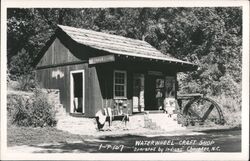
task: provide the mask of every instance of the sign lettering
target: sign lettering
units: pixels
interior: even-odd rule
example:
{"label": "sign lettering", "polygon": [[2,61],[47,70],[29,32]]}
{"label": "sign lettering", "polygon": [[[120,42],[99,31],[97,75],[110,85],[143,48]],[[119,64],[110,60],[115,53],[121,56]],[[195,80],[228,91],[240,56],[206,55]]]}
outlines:
{"label": "sign lettering", "polygon": [[97,57],[89,58],[89,64],[97,64],[102,63],[111,62],[115,61],[115,59],[114,55],[108,55],[106,56],[101,56]]}

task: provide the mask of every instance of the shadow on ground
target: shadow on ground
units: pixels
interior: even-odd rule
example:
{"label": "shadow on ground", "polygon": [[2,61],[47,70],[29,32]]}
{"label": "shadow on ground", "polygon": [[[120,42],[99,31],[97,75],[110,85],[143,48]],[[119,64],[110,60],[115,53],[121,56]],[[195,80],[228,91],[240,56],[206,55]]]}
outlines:
{"label": "shadow on ground", "polygon": [[[82,139],[82,141],[75,142],[69,143],[65,142],[61,142],[56,144],[40,145],[29,145],[32,147],[40,149],[33,152],[36,153],[82,153],[80,152],[89,153],[97,153],[104,152],[108,153],[121,152],[120,149],[116,149],[115,151],[114,147],[123,146],[122,151],[123,152],[131,152],[134,144],[135,140],[140,139],[145,139],[148,137],[136,135],[122,135],[124,136],[119,136],[113,137],[109,136],[105,136],[98,138],[94,138]],[[102,148],[105,147],[107,148]]]}
{"label": "shadow on ground", "polygon": [[[208,133],[204,135],[178,136],[151,136],[131,135],[131,134],[120,136],[104,136],[97,138],[96,137],[90,138],[84,138],[80,141],[67,143],[68,142],[62,142],[54,144],[41,145],[31,145],[35,150],[32,152],[37,153],[122,153],[129,153],[134,152],[135,144],[136,141],[141,140],[148,141],[171,140],[174,142],[174,146],[172,145],[165,145],[161,147],[165,149],[173,147],[178,148],[183,146],[179,144],[181,140],[197,140],[197,143],[192,146],[195,147],[199,147],[199,141],[209,141],[213,140],[214,142],[213,146],[219,146],[221,151],[216,152],[241,152],[241,131],[227,131],[225,132],[220,132]],[[188,146],[186,146],[182,152],[186,152]],[[138,146],[144,148],[148,146]]]}

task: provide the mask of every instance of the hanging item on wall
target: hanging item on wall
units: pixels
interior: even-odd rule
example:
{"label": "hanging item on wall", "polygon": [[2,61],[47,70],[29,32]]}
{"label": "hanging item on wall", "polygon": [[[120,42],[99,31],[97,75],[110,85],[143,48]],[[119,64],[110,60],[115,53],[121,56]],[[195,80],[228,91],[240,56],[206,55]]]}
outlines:
{"label": "hanging item on wall", "polygon": [[160,79],[156,79],[156,88],[163,88],[164,86],[164,79],[158,78]]}
{"label": "hanging item on wall", "polygon": [[176,103],[175,105],[175,78],[176,77],[170,76],[166,76],[165,79],[165,92],[164,107],[165,111],[169,114],[170,117],[174,112]]}
{"label": "hanging item on wall", "polygon": [[54,70],[56,71],[52,71],[52,78],[59,79],[63,78],[64,77],[64,73],[63,72],[59,70]]}
{"label": "hanging item on wall", "polygon": [[139,112],[143,112],[144,110],[145,105],[144,102],[144,86],[142,86],[139,94]]}
{"label": "hanging item on wall", "polygon": [[133,79],[133,112],[140,112],[144,111],[144,75],[142,74],[134,74]]}
{"label": "hanging item on wall", "polygon": [[166,76],[165,79],[165,97],[168,98],[174,98],[175,96],[175,91],[176,93],[175,88],[175,77],[171,76]]}

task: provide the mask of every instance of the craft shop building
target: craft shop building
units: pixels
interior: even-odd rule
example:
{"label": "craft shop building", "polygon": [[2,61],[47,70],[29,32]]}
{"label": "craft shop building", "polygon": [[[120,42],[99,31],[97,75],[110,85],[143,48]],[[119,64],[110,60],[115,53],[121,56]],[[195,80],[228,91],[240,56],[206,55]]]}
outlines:
{"label": "craft shop building", "polygon": [[36,74],[41,87],[48,89],[59,89],[60,93],[60,101],[67,113],[73,114],[77,113],[87,117],[94,117],[97,111],[106,107],[113,107],[116,102],[126,102],[127,108],[130,114],[146,111],[155,110],[159,110],[159,101],[163,101],[167,97],[171,97],[176,98],[176,76],[177,72],[181,72],[194,70],[198,67],[191,63],[177,59],[162,53],[153,47],[148,42],[100,32],[58,25],[58,28],[53,36],[42,50],[38,58]]}

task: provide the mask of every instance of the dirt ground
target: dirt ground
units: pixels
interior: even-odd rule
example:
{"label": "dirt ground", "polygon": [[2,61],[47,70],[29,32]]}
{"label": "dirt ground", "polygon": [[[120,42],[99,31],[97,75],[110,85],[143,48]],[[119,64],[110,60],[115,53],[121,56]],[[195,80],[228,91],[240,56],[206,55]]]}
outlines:
{"label": "dirt ground", "polygon": [[[82,140],[65,142],[49,143],[30,145],[13,146],[8,148],[8,153],[23,153],[21,154],[28,153],[123,153],[146,152],[160,152],[156,149],[160,148],[165,150],[161,152],[168,152],[170,153],[175,152],[241,152],[241,130],[233,130],[231,131],[225,131],[197,132],[183,132],[168,134],[169,133],[153,134],[137,134],[115,135],[111,136],[105,135],[97,137],[95,136],[82,138]],[[146,142],[152,143],[152,141],[155,142],[156,140],[168,143],[161,146],[147,146]],[[144,145],[136,145],[138,141],[144,141]],[[184,140],[189,142],[188,144],[184,144]],[[202,142],[204,145],[200,145]]]}

